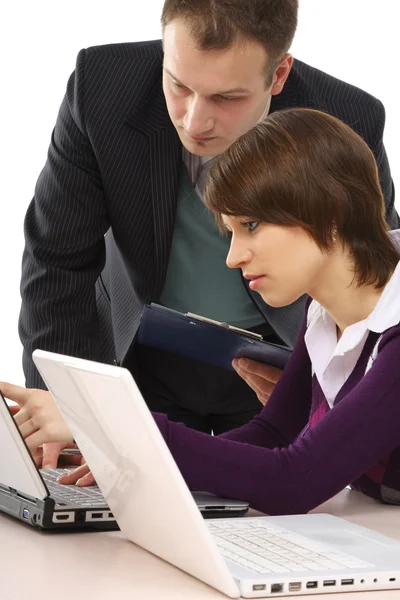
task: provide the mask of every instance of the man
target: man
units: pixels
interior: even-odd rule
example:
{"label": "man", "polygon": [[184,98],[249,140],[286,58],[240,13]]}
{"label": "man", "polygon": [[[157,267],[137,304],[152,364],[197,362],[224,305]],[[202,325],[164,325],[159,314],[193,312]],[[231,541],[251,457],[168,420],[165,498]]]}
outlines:
{"label": "man", "polygon": [[[202,431],[222,432],[249,420],[261,407],[254,392],[235,374],[134,344],[144,303],[154,301],[181,311],[190,311],[256,331],[293,347],[304,313],[303,299],[286,308],[272,309],[241,280],[239,271],[230,271],[224,264],[230,240],[221,238],[201,200],[211,160],[229,147],[235,140],[271,112],[288,107],[311,107],[336,115],[362,135],[375,153],[386,203],[387,219],[392,228],[399,225],[394,208],[394,190],[382,139],[385,115],[382,104],[371,96],[296,60],[288,53],[297,24],[297,0],[166,0],[162,14],[163,48],[160,41],[103,46],[81,51],[57,120],[44,170],[41,174],[25,222],[26,245],[23,262],[20,334],[25,349],[24,366],[28,387],[44,387],[31,361],[32,350],[39,348],[124,365],[133,372],[150,408]],[[279,374],[266,368],[272,384]]]}

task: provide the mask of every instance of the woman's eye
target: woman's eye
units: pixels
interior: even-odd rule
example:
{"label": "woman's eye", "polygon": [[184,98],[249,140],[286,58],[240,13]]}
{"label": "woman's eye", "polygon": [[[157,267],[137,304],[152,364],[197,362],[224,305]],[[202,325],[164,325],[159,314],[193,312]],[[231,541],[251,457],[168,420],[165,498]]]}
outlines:
{"label": "woman's eye", "polygon": [[244,224],[251,233],[253,231],[258,227],[259,223],[258,221],[249,221],[245,223]]}

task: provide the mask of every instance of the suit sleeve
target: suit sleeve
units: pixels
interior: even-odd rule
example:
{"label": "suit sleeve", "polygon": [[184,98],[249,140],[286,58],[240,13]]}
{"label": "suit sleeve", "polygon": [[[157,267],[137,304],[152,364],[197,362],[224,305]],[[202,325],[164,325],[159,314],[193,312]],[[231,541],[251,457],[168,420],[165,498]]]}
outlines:
{"label": "suit sleeve", "polygon": [[386,219],[391,229],[396,229],[400,227],[400,220],[395,208],[395,192],[394,183],[392,179],[389,163],[385,148],[383,142],[383,135],[385,123],[385,110],[383,104],[379,101],[379,115],[378,124],[376,130],[376,141],[373,149],[378,168],[380,181],[381,186],[385,202]]}
{"label": "suit sleeve", "polygon": [[[287,447],[268,448],[258,443],[254,445],[252,435],[242,436],[241,441],[217,436],[210,436],[187,428],[181,424],[168,422],[165,417],[156,415],[156,421],[189,487],[193,489],[202,489],[219,495],[248,501],[252,507],[268,514],[290,514],[307,512],[333,496],[364,473],[400,445],[400,404],[399,400],[400,370],[396,367],[400,350],[400,332],[398,327],[397,332],[386,339],[371,369],[349,393],[313,427],[305,430]],[[285,413],[287,405],[282,410],[281,419],[291,420],[291,413]],[[266,417],[267,412],[262,411],[261,418]]]}
{"label": "suit sleeve", "polygon": [[95,283],[102,269],[105,259],[104,235],[109,226],[101,178],[96,160],[85,126],[85,50],[78,55],[76,69],[70,78],[51,139],[47,161],[39,177],[35,190],[35,195],[28,208],[24,223],[25,243],[22,266],[21,292],[22,302],[19,324],[20,337],[24,348],[23,363],[27,387],[45,387],[32,361],[32,352],[37,348],[93,359],[99,358],[98,319],[95,298]]}

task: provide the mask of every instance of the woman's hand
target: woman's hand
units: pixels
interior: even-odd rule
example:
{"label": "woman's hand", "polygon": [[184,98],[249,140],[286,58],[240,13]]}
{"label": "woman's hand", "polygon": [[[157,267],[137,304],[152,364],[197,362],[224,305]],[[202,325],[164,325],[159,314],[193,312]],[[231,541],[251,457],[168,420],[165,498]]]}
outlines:
{"label": "woman's hand", "polygon": [[37,389],[29,389],[7,383],[0,383],[0,389],[5,397],[15,402],[19,405],[20,409],[17,411],[13,409],[14,418],[27,445],[34,458],[37,460],[40,453],[39,447],[48,442],[72,442],[73,438],[57,406],[49,392]]}
{"label": "woman's hand", "polygon": [[237,372],[255,392],[260,402],[265,405],[273,391],[275,386],[279,379],[282,372],[281,369],[256,361],[244,358],[234,359],[232,365]]}
{"label": "woman's hand", "polygon": [[57,481],[61,484],[74,484],[81,487],[92,485],[96,483],[96,482],[87,464],[84,464],[71,471],[60,476]]}

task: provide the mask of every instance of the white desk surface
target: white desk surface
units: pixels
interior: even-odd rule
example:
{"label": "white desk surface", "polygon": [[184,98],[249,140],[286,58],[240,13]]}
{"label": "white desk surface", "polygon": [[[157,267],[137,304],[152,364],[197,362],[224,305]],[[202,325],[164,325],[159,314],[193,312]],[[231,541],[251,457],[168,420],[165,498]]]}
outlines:
{"label": "white desk surface", "polygon": [[[225,596],[183,572],[141,549],[125,539],[121,532],[67,533],[42,532],[4,515],[0,515],[0,600],[88,600],[92,594],[95,600],[222,600]],[[319,507],[315,512],[327,512],[400,540],[400,508],[382,505],[356,492],[345,489],[337,496]],[[387,592],[340,593],[308,596],[317,599],[373,600],[400,599],[400,590]]]}

